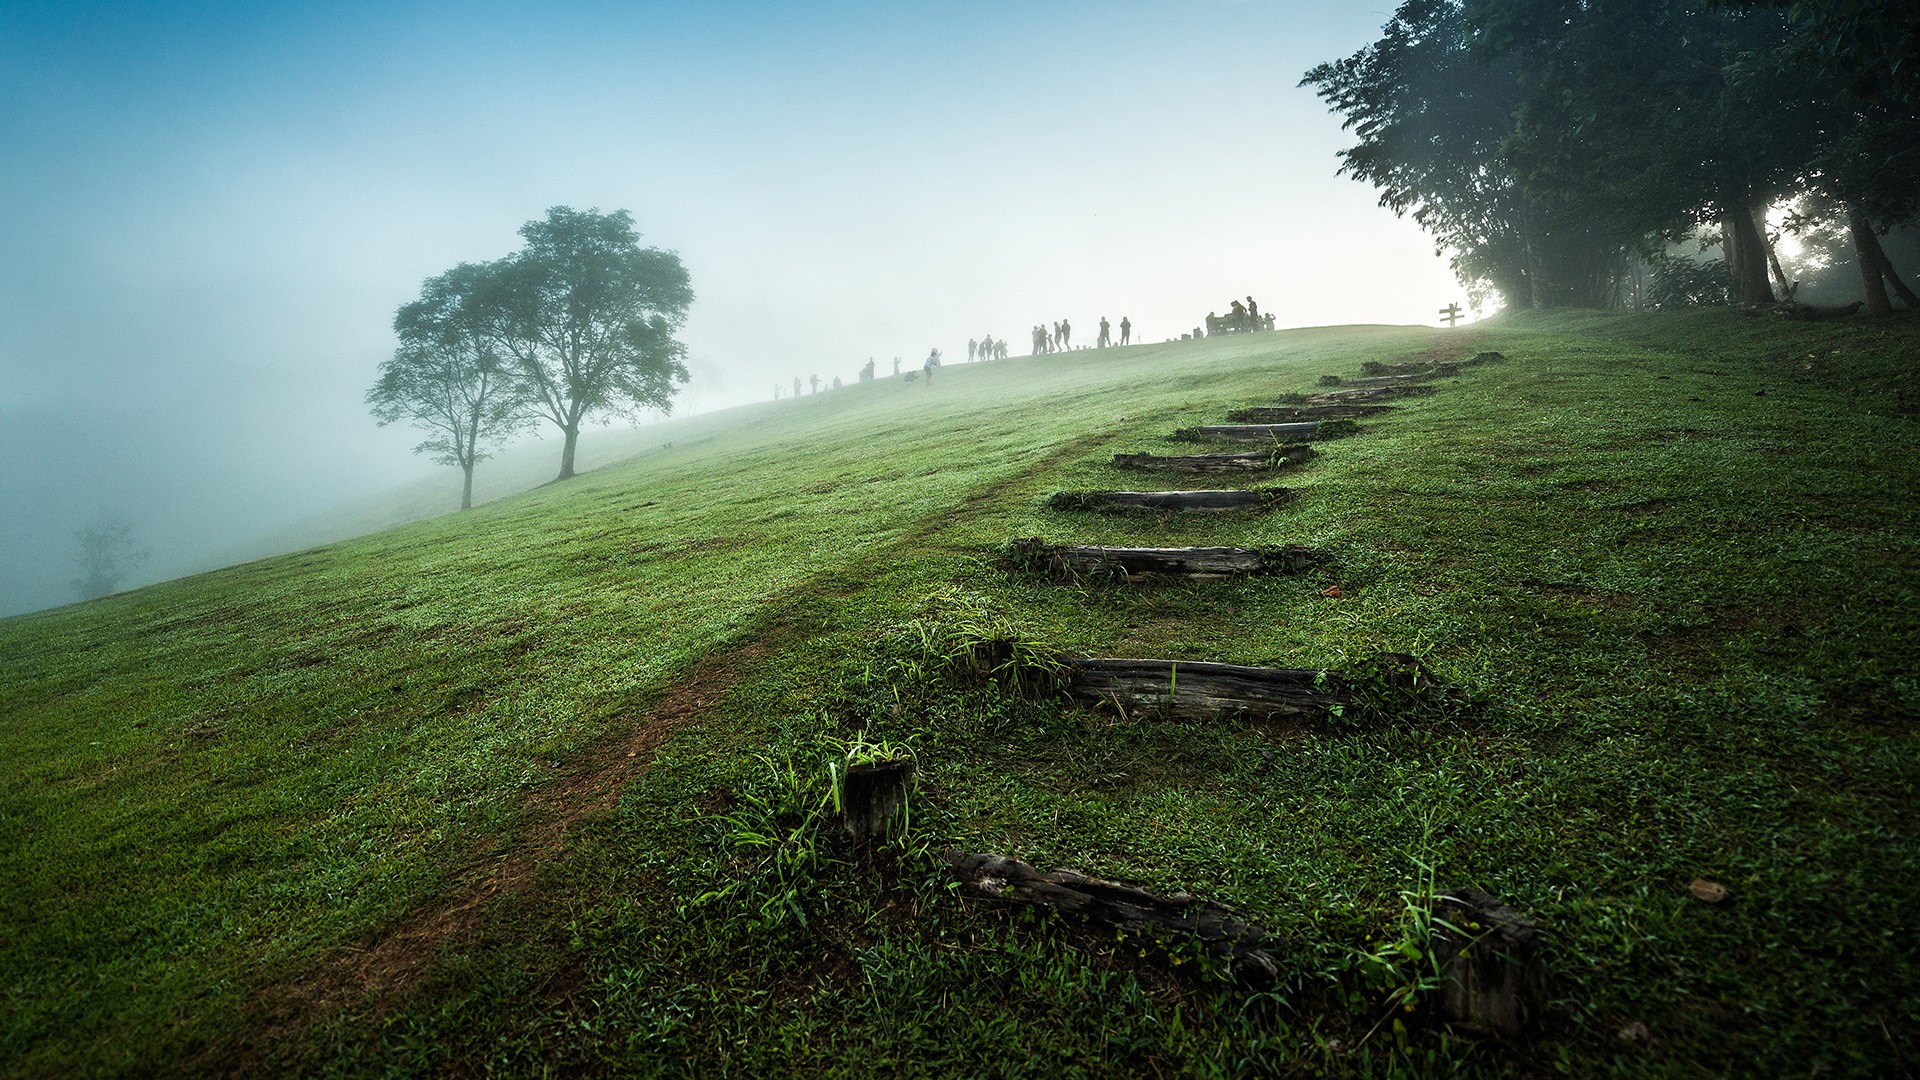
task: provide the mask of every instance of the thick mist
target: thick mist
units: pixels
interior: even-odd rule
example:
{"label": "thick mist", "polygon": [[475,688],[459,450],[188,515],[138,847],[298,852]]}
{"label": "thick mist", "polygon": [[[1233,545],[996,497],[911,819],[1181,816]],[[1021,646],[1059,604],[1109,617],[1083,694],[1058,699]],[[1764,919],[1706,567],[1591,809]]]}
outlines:
{"label": "thick mist", "polygon": [[939,347],[952,363],[985,334],[1027,353],[1030,326],[1067,317],[1089,344],[1099,318],[1131,318],[1137,342],[1175,337],[1249,292],[1284,325],[1432,321],[1434,309],[1465,298],[1416,226],[1377,208],[1367,187],[1336,177],[1339,124],[1297,80],[1306,67],[1369,41],[1383,14],[1322,4],[1170,2],[940,6],[576,5],[538,10],[330,6],[175,10],[10,4],[0,16],[0,184],[0,500],[0,615],[72,601],[74,532],[108,516],[125,520],[152,554],[128,587],[312,539],[315,519],[357,520],[351,507],[390,506],[394,488],[419,493],[415,516],[457,506],[459,473],[413,456],[414,431],[374,426],[362,397],[392,346],[391,317],[429,275],[515,250],[518,226],[556,204],[632,211],[645,244],[679,252],[698,295],[683,335],[694,377],[677,409],[712,412],[812,376],[850,381],[870,357],[883,373]]}

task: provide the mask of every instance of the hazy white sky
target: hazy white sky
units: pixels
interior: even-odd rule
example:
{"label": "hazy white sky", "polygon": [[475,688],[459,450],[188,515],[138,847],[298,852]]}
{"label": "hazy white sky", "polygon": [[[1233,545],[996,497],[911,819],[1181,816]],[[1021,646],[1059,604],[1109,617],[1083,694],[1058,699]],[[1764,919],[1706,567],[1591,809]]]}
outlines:
{"label": "hazy white sky", "polygon": [[1344,134],[1299,76],[1374,39],[1390,5],[1204,0],[1104,0],[1098,3],[98,4],[12,0],[0,8],[0,559],[0,613],[65,601],[72,532],[102,512],[121,512],[157,548],[154,570],[431,467],[407,454],[417,435],[373,426],[361,398],[392,343],[389,319],[429,275],[514,250],[518,226],[556,204],[632,211],[647,243],[679,251],[699,296],[683,335],[699,373],[698,409],[771,396],[772,383],[813,374],[850,380],[867,357],[964,356],[966,339],[993,333],[1024,354],[1032,324],[1069,317],[1087,342],[1099,318],[1129,316],[1148,341],[1172,336],[1250,292],[1285,325],[1430,321],[1461,292],[1417,228],[1375,207],[1372,189],[1334,175]]}

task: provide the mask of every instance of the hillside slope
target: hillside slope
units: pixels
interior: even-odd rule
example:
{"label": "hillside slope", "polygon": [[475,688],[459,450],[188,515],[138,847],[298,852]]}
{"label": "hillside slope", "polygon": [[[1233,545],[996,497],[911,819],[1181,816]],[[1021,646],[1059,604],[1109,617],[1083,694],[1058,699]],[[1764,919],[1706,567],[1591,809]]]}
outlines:
{"label": "hillside slope", "polygon": [[[1684,317],[1507,317],[1472,331],[1336,327],[946,368],[928,385],[891,381],[744,410],[671,448],[458,515],[0,624],[0,1069],[19,1075],[160,1070],[874,1072],[1247,1069],[1549,1070],[1885,1073],[1913,1067],[1920,970],[1900,928],[1920,923],[1913,719],[1920,702],[1920,463],[1920,335],[1910,322],[1784,326],[1708,312]],[[1303,723],[1165,722],[1073,708],[945,674],[942,649],[983,629],[1068,653],[1347,669],[1380,650],[1414,653],[1469,701],[1455,710]],[[1301,494],[1271,514],[1098,515],[1046,507],[1057,489],[1156,486],[1104,463],[1115,451],[1193,452],[1166,434],[1381,361],[1466,355],[1502,351],[1273,479]],[[956,898],[933,853],[948,843],[1232,902],[1270,931],[1283,967],[1278,987],[1249,992],[1155,950]],[[1433,1015],[1418,916],[1435,881],[1485,887],[1548,926],[1553,998],[1540,1034],[1516,1046],[1446,1033]],[[1026,535],[1079,543],[1314,545],[1327,559],[1305,575],[1175,585],[1059,584],[1008,569],[1004,545]],[[806,825],[833,757],[854,737],[911,747],[921,771],[914,830],[899,851],[860,854]],[[1730,887],[1719,906],[1689,898],[1695,876]]]}

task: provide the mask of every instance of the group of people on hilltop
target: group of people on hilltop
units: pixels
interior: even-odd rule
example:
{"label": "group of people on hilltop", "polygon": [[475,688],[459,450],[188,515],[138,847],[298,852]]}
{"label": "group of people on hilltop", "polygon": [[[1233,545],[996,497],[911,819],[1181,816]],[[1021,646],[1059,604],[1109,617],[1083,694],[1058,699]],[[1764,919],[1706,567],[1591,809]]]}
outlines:
{"label": "group of people on hilltop", "polygon": [[1262,315],[1254,298],[1250,295],[1245,298],[1245,303],[1235,300],[1231,302],[1229,315],[1222,317],[1211,311],[1206,318],[1204,335],[1197,330],[1193,337],[1214,336],[1220,334],[1274,329],[1275,319],[1271,313]]}
{"label": "group of people on hilltop", "polygon": [[1007,341],[997,340],[990,336],[980,340],[970,339],[968,343],[968,362],[992,360],[1004,360],[1007,356]]}
{"label": "group of people on hilltop", "polygon": [[1032,330],[1033,347],[1032,354],[1037,355],[1070,350],[1071,326],[1069,320],[1064,319],[1050,325],[1036,324]]}
{"label": "group of people on hilltop", "polygon": [[[1111,326],[1104,314],[1099,321],[1099,331],[1096,342],[1096,348],[1105,348],[1113,345],[1111,334]],[[1124,315],[1119,325],[1121,335],[1119,344],[1124,346],[1130,343],[1132,325],[1129,318]]]}

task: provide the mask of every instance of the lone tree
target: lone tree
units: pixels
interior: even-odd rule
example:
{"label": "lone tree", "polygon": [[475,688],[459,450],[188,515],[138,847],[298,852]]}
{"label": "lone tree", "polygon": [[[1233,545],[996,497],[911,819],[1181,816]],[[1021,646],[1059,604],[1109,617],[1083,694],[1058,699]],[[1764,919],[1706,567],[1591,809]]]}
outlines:
{"label": "lone tree", "polygon": [[71,558],[81,574],[69,582],[83,599],[95,599],[112,594],[123,580],[148,559],[150,552],[134,543],[131,525],[120,519],[104,519],[74,534],[79,548]]}
{"label": "lone tree", "polygon": [[487,286],[478,304],[489,320],[489,333],[511,367],[518,394],[530,411],[555,424],[565,436],[559,478],[573,477],[578,431],[583,420],[606,415],[633,416],[645,410],[669,411],[677,384],[688,381],[683,345],[674,338],[694,297],[687,274],[676,253],[641,246],[629,212],[577,211],[565,206],[549,209],[546,219],[528,222],[519,232],[527,243],[521,251],[489,265]]}
{"label": "lone tree", "polygon": [[399,308],[392,325],[401,343],[391,358],[382,363],[378,380],[366,397],[380,426],[404,420],[430,436],[413,449],[417,453],[430,453],[436,462],[460,467],[464,475],[461,510],[471,508],[474,467],[494,446],[532,422],[501,351],[490,333],[490,319],[477,300],[491,272],[488,266],[465,263],[423,283],[421,298]]}

